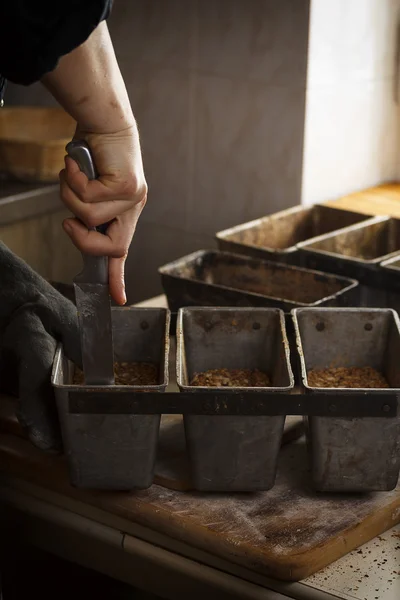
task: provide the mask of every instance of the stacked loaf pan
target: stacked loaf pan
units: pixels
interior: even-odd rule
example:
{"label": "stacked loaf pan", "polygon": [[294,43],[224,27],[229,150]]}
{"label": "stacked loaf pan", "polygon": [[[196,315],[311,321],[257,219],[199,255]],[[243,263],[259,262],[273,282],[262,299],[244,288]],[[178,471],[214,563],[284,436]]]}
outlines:
{"label": "stacked loaf pan", "polygon": [[[400,463],[398,401],[400,378],[395,359],[400,350],[400,331],[397,313],[389,309],[355,308],[370,303],[364,289],[372,282],[366,277],[360,286],[356,271],[333,267],[323,273],[320,262],[314,264],[309,247],[331,238],[376,225],[395,231],[388,218],[373,218],[346,211],[317,206],[310,209],[296,208],[217,234],[219,251],[200,251],[159,269],[171,312],[177,316],[177,378],[180,394],[160,394],[167,386],[168,361],[169,311],[140,312],[144,309],[115,309],[113,314],[116,360],[158,362],[160,384],[143,389],[113,386],[111,390],[72,385],[72,368],[59,348],[54,365],[53,380],[73,485],[103,489],[142,489],[152,484],[161,414],[183,413],[194,488],[203,491],[254,491],[270,489],[274,484],[285,416],[295,414],[305,416],[313,487],[317,491],[362,492],[393,489],[398,481]],[[371,366],[383,372],[390,386],[386,389],[323,389],[310,387],[307,375],[310,369],[330,367],[334,361],[341,366]],[[260,369],[269,374],[271,385],[265,388],[198,387],[191,384],[194,373],[221,368]],[[385,247],[381,256],[379,246],[368,272],[390,273],[397,265],[380,265],[397,243],[393,233],[393,244]],[[266,247],[262,232],[264,228],[271,247]],[[331,265],[342,259],[334,257]]]}
{"label": "stacked loaf pan", "polygon": [[359,283],[359,305],[370,307],[392,307],[396,309],[400,305],[399,296],[398,271],[390,266],[395,264],[396,256],[400,257],[400,220],[386,216],[375,217],[320,205],[309,208],[297,207],[217,233],[218,246],[220,250],[238,253],[263,259],[282,262],[353,279]]}

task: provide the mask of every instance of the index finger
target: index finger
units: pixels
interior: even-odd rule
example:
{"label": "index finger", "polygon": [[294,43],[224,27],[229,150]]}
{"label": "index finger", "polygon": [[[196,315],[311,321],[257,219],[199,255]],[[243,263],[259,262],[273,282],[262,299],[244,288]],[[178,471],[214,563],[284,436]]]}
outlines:
{"label": "index finger", "polygon": [[69,236],[76,247],[83,253],[98,256],[104,256],[120,258],[126,255],[126,247],[112,239],[109,235],[101,233],[95,230],[89,229],[81,222],[77,219],[71,218],[63,221],[63,228]]}

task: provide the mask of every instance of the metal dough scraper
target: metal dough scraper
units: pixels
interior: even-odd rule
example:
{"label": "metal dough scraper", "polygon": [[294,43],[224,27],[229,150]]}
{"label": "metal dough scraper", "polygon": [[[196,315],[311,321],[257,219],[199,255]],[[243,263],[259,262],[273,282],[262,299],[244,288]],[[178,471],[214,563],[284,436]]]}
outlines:
{"label": "metal dough scraper", "polygon": [[[83,270],[74,279],[74,286],[80,333],[84,376],[86,385],[114,385],[113,348],[111,310],[108,280],[108,257],[89,256],[83,253]],[[67,145],[66,150],[69,156],[76,161],[82,172],[91,180],[96,179],[97,175],[89,147],[84,141],[72,141]],[[105,234],[107,225],[102,225],[94,229]]]}

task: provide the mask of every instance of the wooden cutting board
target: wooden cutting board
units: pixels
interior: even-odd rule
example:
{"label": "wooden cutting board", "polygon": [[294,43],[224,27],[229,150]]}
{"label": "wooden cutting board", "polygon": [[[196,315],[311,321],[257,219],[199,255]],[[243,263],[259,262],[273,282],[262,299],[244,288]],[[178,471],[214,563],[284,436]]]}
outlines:
{"label": "wooden cutting board", "polygon": [[0,469],[14,477],[22,478],[69,497],[142,525],[264,575],[286,580],[298,580],[309,576],[357,547],[388,529],[400,521],[400,487],[394,492],[354,496],[317,495],[310,488],[304,439],[282,447],[276,485],[268,492],[253,494],[200,494],[177,491],[154,485],[148,490],[133,493],[97,492],[78,490],[69,485],[64,458],[47,455],[32,447],[26,440],[12,435],[0,434]]}

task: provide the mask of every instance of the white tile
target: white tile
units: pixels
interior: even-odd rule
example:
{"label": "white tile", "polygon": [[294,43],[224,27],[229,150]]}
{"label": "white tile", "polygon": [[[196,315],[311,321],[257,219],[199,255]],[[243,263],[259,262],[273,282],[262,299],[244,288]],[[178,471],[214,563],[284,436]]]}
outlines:
{"label": "white tile", "polygon": [[400,15],[400,0],[314,0],[311,4],[308,74],[308,87],[344,84],[351,82],[383,79],[393,76],[395,72],[396,39]]}
{"label": "white tile", "polygon": [[398,175],[399,153],[399,106],[393,101],[393,83],[390,81],[361,83],[357,85],[324,88],[308,90],[307,95],[306,121],[303,172],[302,200],[305,205],[329,199],[385,181],[396,179]]}

